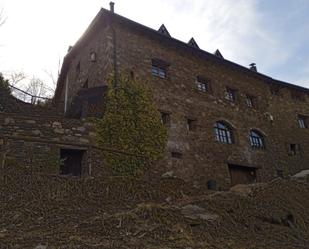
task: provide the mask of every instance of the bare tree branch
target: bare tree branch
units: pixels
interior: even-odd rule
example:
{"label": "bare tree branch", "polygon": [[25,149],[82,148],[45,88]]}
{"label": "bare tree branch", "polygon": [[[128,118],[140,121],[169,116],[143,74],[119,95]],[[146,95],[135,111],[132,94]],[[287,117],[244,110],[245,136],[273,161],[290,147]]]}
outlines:
{"label": "bare tree branch", "polygon": [[17,72],[12,72],[9,76],[9,81],[11,85],[16,87],[19,83],[27,78],[26,74],[24,72],[20,71],[15,71]]}
{"label": "bare tree branch", "polygon": [[4,12],[2,8],[0,11],[0,26],[1,26],[6,22],[7,18],[8,17],[4,17]]}

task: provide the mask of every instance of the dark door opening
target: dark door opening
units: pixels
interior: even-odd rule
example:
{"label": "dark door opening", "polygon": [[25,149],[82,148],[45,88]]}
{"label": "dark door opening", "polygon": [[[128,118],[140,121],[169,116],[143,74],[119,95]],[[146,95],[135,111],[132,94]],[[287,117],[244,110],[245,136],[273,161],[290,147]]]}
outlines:
{"label": "dark door opening", "polygon": [[233,186],[239,184],[248,184],[255,183],[257,180],[256,175],[256,171],[257,169],[253,167],[249,167],[237,165],[230,165],[231,164],[228,165],[231,178],[231,185]]}
{"label": "dark door opening", "polygon": [[70,149],[61,149],[60,152],[60,175],[80,176],[82,171],[82,160],[85,153],[85,151],[84,150]]}

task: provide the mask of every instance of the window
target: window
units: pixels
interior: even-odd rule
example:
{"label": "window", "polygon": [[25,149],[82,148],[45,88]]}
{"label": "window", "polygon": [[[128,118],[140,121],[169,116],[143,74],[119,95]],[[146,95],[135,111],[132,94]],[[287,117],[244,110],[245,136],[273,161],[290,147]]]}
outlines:
{"label": "window", "polygon": [[199,81],[196,82],[198,90],[202,92],[207,92],[208,91],[208,87],[206,83],[198,82]]}
{"label": "window", "polygon": [[307,117],[300,115],[298,115],[298,123],[300,128],[307,128]]}
{"label": "window", "polygon": [[152,66],[152,75],[162,78],[166,78],[166,69],[158,67],[159,66]]}
{"label": "window", "polygon": [[289,144],[288,149],[288,154],[291,156],[297,156],[295,155],[300,154],[301,149],[300,148],[300,144]]}
{"label": "window", "polygon": [[226,99],[231,102],[235,102],[236,98],[236,90],[232,89],[228,87],[226,87],[225,94],[225,99]]}
{"label": "window", "polygon": [[254,102],[255,98],[253,96],[247,95],[246,96],[246,103],[247,107],[252,108],[253,108],[255,103],[254,104],[255,100]]}
{"label": "window", "polygon": [[182,157],[182,153],[174,151],[175,152],[171,152],[171,156],[174,158],[176,158],[181,159]]}
{"label": "window", "polygon": [[200,76],[197,76],[196,81],[197,89],[202,92],[208,92],[209,90],[209,84],[208,80],[207,80],[204,78]]}
{"label": "window", "polygon": [[232,130],[229,125],[223,122],[216,122],[215,126],[214,124],[215,139],[220,142],[228,144],[230,144],[234,143],[233,138]]}
{"label": "window", "polygon": [[195,131],[197,126],[197,124],[196,126],[197,120],[191,119],[187,119],[187,129],[190,131]]}
{"label": "window", "polygon": [[133,70],[131,70],[130,73],[130,77],[133,81],[135,78],[135,74]]}
{"label": "window", "polygon": [[96,62],[96,53],[95,52],[91,52],[90,55],[90,61],[92,62]]}
{"label": "window", "polygon": [[167,78],[167,69],[169,65],[168,63],[162,60],[158,59],[152,59],[152,75],[163,79]]}
{"label": "window", "polygon": [[82,87],[82,88],[87,89],[88,89],[88,77],[85,82]]}
{"label": "window", "polygon": [[73,176],[80,176],[82,172],[82,160],[85,153],[85,151],[84,150],[70,149],[61,149],[60,152],[60,175]]}
{"label": "window", "polygon": [[265,148],[263,135],[259,132],[255,130],[251,130],[250,133],[249,138],[251,147],[254,148]]}
{"label": "window", "polygon": [[161,112],[161,121],[163,125],[169,126],[170,124],[170,114],[165,112]]}

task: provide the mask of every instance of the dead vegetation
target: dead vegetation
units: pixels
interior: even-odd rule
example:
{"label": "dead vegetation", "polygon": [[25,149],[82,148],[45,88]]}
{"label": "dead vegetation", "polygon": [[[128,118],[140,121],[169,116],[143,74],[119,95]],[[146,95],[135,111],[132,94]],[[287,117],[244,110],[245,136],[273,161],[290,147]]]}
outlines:
{"label": "dead vegetation", "polygon": [[276,180],[270,183],[237,189],[233,192],[209,192],[194,188],[189,184],[177,179],[163,179],[158,182],[137,181],[129,178],[116,178],[100,179],[96,178],[76,179],[35,174],[33,170],[7,165],[1,173],[0,235],[0,248],[83,248],[111,248],[115,249],[134,248],[164,249],[171,248],[231,249],[280,248],[309,248],[309,183],[292,181]]}

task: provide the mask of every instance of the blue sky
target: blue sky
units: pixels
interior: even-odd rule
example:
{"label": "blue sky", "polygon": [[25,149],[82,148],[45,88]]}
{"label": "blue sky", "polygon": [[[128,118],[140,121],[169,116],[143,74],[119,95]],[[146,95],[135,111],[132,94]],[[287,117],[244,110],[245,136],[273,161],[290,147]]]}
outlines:
{"label": "blue sky", "polygon": [[[157,30],[163,22],[173,37],[186,42],[193,36],[201,48],[212,53],[218,48],[225,58],[245,66],[255,61],[260,72],[281,80],[304,86],[309,87],[309,0],[166,0],[147,1],[142,0],[116,0],[115,11],[120,14]],[[34,75],[40,77],[48,82],[51,80],[46,75],[45,71],[51,71],[56,74],[59,62],[66,53],[68,46],[74,44],[84,31],[101,7],[109,8],[109,0],[91,0],[87,1],[69,0],[55,0],[51,1],[33,0],[0,0],[0,5],[8,19],[6,23],[0,29],[0,71],[9,74],[13,71],[24,71],[30,76]]]}

